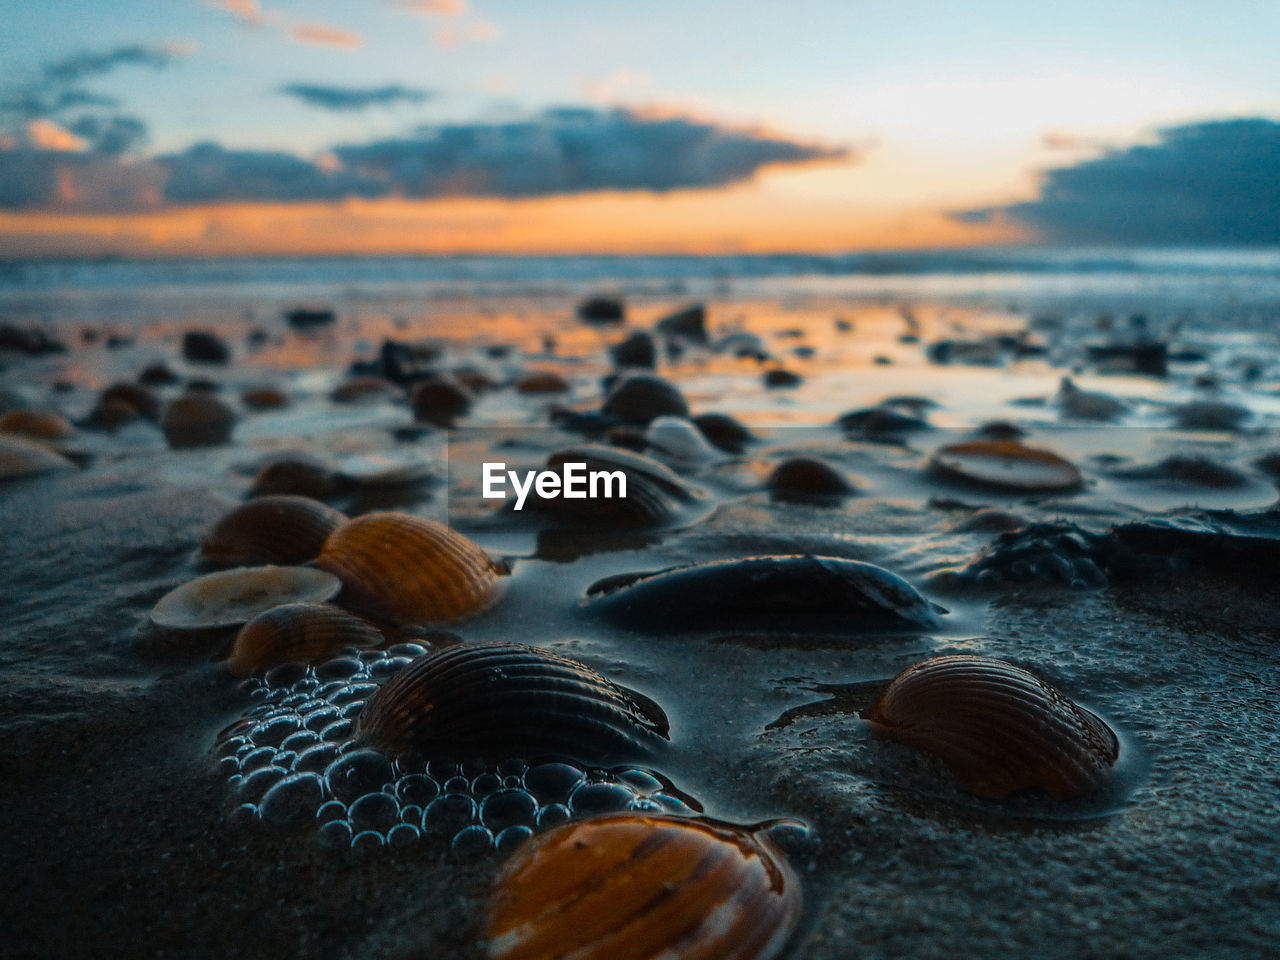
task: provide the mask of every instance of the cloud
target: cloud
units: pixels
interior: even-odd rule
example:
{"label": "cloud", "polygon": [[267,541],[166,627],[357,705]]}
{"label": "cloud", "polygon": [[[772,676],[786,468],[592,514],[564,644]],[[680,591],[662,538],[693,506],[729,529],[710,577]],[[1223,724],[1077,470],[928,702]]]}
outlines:
{"label": "cloud", "polygon": [[207,5],[216,9],[220,9],[230,13],[245,26],[254,27],[262,26],[264,22],[264,14],[257,0],[205,0]]}
{"label": "cloud", "polygon": [[298,23],[289,28],[289,36],[296,42],[309,45],[323,46],[338,49],[354,49],[363,45],[363,38],[356,33],[318,23]]}
{"label": "cloud", "polygon": [[442,195],[527,196],[599,190],[666,190],[723,185],[748,179],[764,165],[848,157],[847,151],[758,135],[684,117],[647,118],[630,110],[550,109],[529,121],[495,124],[463,124],[422,127],[411,137],[335,147],[333,152],[348,169],[387,184],[390,191],[417,197]]}
{"label": "cloud", "polygon": [[314,84],[293,83],[280,87],[280,92],[293,96],[307,105],[334,111],[360,111],[373,107],[421,103],[433,97],[434,93],[425,89],[409,88],[397,84],[371,88],[338,87]]}
{"label": "cloud", "polygon": [[62,132],[97,153],[65,154],[24,142],[0,152],[0,179],[11,179],[0,192],[0,207],[72,209],[78,204],[124,211],[166,204],[205,204],[234,201],[294,201],[393,196],[424,198],[447,196],[527,197],[607,191],[656,191],[719,186],[747,180],[765,165],[848,158],[849,151],[744,131],[679,116],[648,117],[622,109],[565,108],[549,110],[522,122],[431,125],[402,138],[335,146],[314,160],[279,151],[242,151],[207,142],[145,162],[111,158],[111,151],[131,148],[146,131],[123,117]]}
{"label": "cloud", "polygon": [[146,124],[140,118],[124,115],[118,115],[107,117],[87,115],[76,119],[69,124],[68,131],[83,140],[87,148],[100,155],[114,156],[133,151],[145,142],[148,132]]}
{"label": "cloud", "polygon": [[83,53],[45,65],[44,76],[50,82],[61,84],[76,83],[88,77],[107,73],[121,65],[142,65],[157,68],[163,68],[182,55],[185,48],[178,45],[148,46],[135,44],[123,46],[105,52],[95,53]]}
{"label": "cloud", "polygon": [[466,0],[400,0],[399,6],[413,13],[441,16],[460,16],[465,15],[467,8]]}
{"label": "cloud", "polygon": [[1189,124],[1162,129],[1156,143],[1112,150],[1095,159],[1046,171],[1037,200],[1003,206],[961,211],[952,217],[972,223],[975,217],[1002,218],[1033,228],[1048,240],[1094,243],[1280,243],[1280,123],[1265,118],[1241,118]]}

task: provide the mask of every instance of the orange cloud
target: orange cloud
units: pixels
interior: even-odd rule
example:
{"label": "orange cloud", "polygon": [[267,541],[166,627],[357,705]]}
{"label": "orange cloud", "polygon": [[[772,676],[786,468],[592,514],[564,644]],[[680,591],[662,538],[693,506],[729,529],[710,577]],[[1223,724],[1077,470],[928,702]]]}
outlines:
{"label": "orange cloud", "polygon": [[403,0],[399,5],[411,12],[416,13],[443,16],[460,16],[466,14],[467,8],[466,0]]}
{"label": "orange cloud", "polygon": [[473,20],[456,25],[443,24],[436,29],[433,39],[436,45],[445,48],[457,47],[473,43],[495,42],[501,34],[498,27],[490,21]]}
{"label": "orange cloud", "polygon": [[290,37],[297,42],[305,44],[330,47],[340,49],[352,49],[360,47],[364,41],[359,34],[315,23],[300,23],[290,28]]}
{"label": "orange cloud", "polygon": [[204,0],[208,6],[228,12],[237,18],[243,25],[256,27],[264,24],[264,14],[257,0]]}
{"label": "orange cloud", "polygon": [[85,142],[52,120],[44,119],[37,119],[26,124],[23,130],[24,139],[29,147],[39,150],[77,152],[85,149]]}

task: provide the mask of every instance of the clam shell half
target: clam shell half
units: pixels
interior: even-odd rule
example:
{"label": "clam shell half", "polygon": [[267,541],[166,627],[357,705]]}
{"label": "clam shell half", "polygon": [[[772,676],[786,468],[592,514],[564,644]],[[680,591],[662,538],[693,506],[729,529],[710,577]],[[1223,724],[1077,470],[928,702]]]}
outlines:
{"label": "clam shell half", "polygon": [[735,827],[681,818],[623,814],[566,824],[534,839],[518,851],[501,872],[487,908],[485,933],[491,960],[546,960],[569,956],[582,960],[767,960],[779,954],[797,924],[802,900],[798,879],[769,839]]}
{"label": "clam shell half", "polygon": [[281,566],[261,566],[240,568],[209,574],[175,588],[159,600],[150,613],[151,620],[158,626],[174,629],[195,630],[237,626],[278,605],[301,601],[320,602],[334,597],[343,586],[337,577],[324,571],[305,567]]}

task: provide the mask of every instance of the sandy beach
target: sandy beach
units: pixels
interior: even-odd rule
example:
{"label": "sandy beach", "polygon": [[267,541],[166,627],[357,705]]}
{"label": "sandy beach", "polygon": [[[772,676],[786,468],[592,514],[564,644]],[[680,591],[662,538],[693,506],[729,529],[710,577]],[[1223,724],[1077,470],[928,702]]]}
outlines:
{"label": "sandy beach", "polygon": [[[237,628],[180,632],[155,625],[148,614],[165,593],[207,571],[200,548],[214,523],[247,500],[262,462],[286,453],[313,456],[345,477],[326,502],[351,517],[387,509],[445,522],[510,569],[497,600],[477,615],[388,638],[429,649],[516,639],[573,659],[658,703],[670,721],[670,743],[643,761],[582,766],[593,782],[653,781],[631,799],[745,826],[780,817],[803,822],[776,837],[803,890],[803,912],[785,958],[997,956],[1263,956],[1280,933],[1280,847],[1273,835],[1277,771],[1275,563],[1280,521],[1274,514],[1280,349],[1262,307],[1240,307],[1229,325],[1176,290],[1139,321],[1130,314],[1134,293],[1036,291],[1034,305],[978,292],[859,297],[807,280],[782,291],[743,284],[675,291],[623,284],[624,322],[599,323],[581,312],[590,284],[561,293],[411,296],[265,296],[246,314],[234,289],[219,314],[202,293],[162,319],[148,296],[116,294],[108,320],[70,293],[10,292],[9,322],[61,341],[65,352],[3,354],[3,408],[58,411],[75,427],[54,444],[71,459],[66,468],[0,481],[3,640],[0,644],[5,836],[0,954],[17,957],[484,956],[483,908],[505,856],[423,831],[407,844],[327,844],[314,818],[274,828],[243,795],[244,770],[226,732],[303,674],[232,678],[224,661]],[[1031,788],[996,801],[968,791],[936,757],[876,733],[865,717],[885,685],[908,666],[945,653],[989,656],[1032,671],[1114,730],[1118,753],[1103,790],[1068,800]],[[675,595],[677,625],[651,629],[642,613],[669,602],[659,593],[614,615],[587,594],[603,578],[699,563],[795,554],[874,563],[944,610],[929,626],[869,626],[816,593],[772,620],[731,616],[752,594]],[[575,522],[482,497],[480,466],[490,460],[527,470],[585,444],[619,444],[666,464],[694,494],[647,528]],[[682,447],[689,435],[600,420],[616,346],[638,331],[653,336],[658,374],[676,388],[691,414],[729,413],[755,436],[740,452]],[[148,416],[94,422],[103,390],[161,364],[175,379],[149,387],[163,409],[199,381],[236,416],[229,442],[175,449]],[[468,383],[471,405],[444,428],[409,402],[414,381],[443,372]],[[972,443],[1006,442],[1056,455],[1044,486],[1045,457],[1015,462],[1012,481],[992,484],[972,457]],[[846,483],[842,491],[780,485],[774,469],[797,456],[821,461]],[[227,364],[184,359],[182,336],[193,329],[213,332],[231,353]],[[705,303],[705,341],[662,320],[692,303]],[[406,344],[422,369],[394,383],[384,343]],[[304,301],[335,309],[334,321],[290,325],[283,311]],[[486,762],[455,757],[479,804]],[[340,386],[376,374],[387,387],[335,400]],[[529,374],[554,374],[565,388],[543,393],[517,387]],[[902,429],[843,415],[871,410],[917,421]],[[373,468],[405,470],[414,482],[388,483]],[[1162,370],[1133,360],[1158,343]],[[400,668],[370,666],[376,684]],[[279,393],[265,410],[251,392]]]}

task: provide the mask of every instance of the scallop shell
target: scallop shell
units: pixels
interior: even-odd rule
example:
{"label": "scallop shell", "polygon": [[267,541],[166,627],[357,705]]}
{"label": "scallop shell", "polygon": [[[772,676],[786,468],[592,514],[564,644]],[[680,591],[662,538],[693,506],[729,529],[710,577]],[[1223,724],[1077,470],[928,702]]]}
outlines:
{"label": "scallop shell", "polygon": [[160,627],[195,630],[237,626],[274,607],[287,603],[305,601],[321,602],[333,598],[341,588],[341,581],[331,573],[306,567],[282,566],[261,566],[240,568],[209,574],[176,588],[161,598],[150,613],[151,620]]}
{"label": "scallop shell", "polygon": [[377,646],[384,642],[384,636],[371,624],[327,603],[291,603],[275,607],[255,617],[240,630],[226,663],[232,675],[242,676],[261,671],[285,662],[317,663],[333,657],[338,651],[350,646],[363,647]]}
{"label": "scallop shell", "polygon": [[409,449],[378,454],[362,454],[345,458],[338,464],[337,475],[343,480],[360,487],[379,488],[403,486],[422,482],[434,476],[433,463],[416,451]]}
{"label": "scallop shell", "polygon": [[588,473],[599,471],[620,471],[626,475],[626,497],[605,497],[601,496],[573,499],[561,497],[543,499],[531,492],[526,506],[570,524],[607,525],[634,529],[662,525],[678,519],[689,505],[706,498],[702,490],[687,483],[664,464],[643,455],[614,447],[588,444],[555,452],[547,461],[547,468],[561,472],[566,463],[583,463]]}
{"label": "scallop shell", "polygon": [[572,387],[563,377],[552,371],[533,371],[522,376],[515,382],[515,389],[521,394],[540,394],[568,392]]}
{"label": "scallop shell", "polygon": [[229,441],[236,417],[234,412],[225,403],[205,391],[193,391],[176,398],[167,406],[161,419],[161,425],[170,446],[175,449],[223,444]]}
{"label": "scallop shell", "polygon": [[729,415],[717,413],[708,413],[693,417],[692,422],[713,445],[729,453],[741,453],[745,447],[757,439],[745,425]]}
{"label": "scallop shell", "polygon": [[4,479],[28,476],[59,470],[74,469],[76,465],[66,457],[43,444],[17,435],[0,436],[0,479]]}
{"label": "scallop shell", "polygon": [[839,472],[823,461],[807,457],[792,457],[778,464],[769,476],[766,482],[774,498],[782,500],[824,502],[843,499],[856,492],[854,486]]}
{"label": "scallop shell", "polygon": [[225,566],[247,566],[267,564],[294,564],[306,562],[316,557],[330,534],[348,519],[344,514],[318,501],[305,497],[285,495],[257,497],[218,520],[204,540],[201,550],[206,561]]}
{"label": "scallop shell", "polygon": [[617,380],[610,390],[602,408],[602,413],[629,424],[646,425],[656,417],[666,415],[687,418],[689,414],[687,405],[679,390],[667,380],[651,374],[631,374]]}
{"label": "scallop shell", "polygon": [[781,952],[799,920],[802,898],[798,880],[775,845],[761,834],[709,821],[674,817],[619,814],[561,825],[524,845],[503,868],[487,906],[485,932],[490,960],[549,960],[571,956],[577,960],[769,960]]}
{"label": "scallop shell", "polygon": [[446,375],[436,375],[429,379],[419,382],[412,390],[410,401],[416,420],[442,427],[450,427],[470,410],[473,400],[472,394],[454,379]]}
{"label": "scallop shell", "polygon": [[1081,473],[1074,465],[1050,451],[1027,447],[1014,440],[979,440],[944,446],[935,451],[929,462],[929,468],[937,476],[991,489],[1023,493],[1042,492],[1063,492],[1076,489],[1084,483]]}
{"label": "scallop shell", "polygon": [[291,402],[289,395],[277,388],[271,387],[256,387],[244,389],[241,394],[241,403],[247,408],[253,410],[270,410],[281,409],[289,406]]}
{"label": "scallop shell", "polygon": [[704,629],[743,629],[774,628],[793,631],[821,630],[853,633],[938,627],[943,609],[927,600],[902,578],[876,565],[847,559],[804,555],[741,558],[696,564],[654,572],[609,577],[590,586],[584,609],[624,626],[653,631]]}
{"label": "scallop shell", "polygon": [[384,751],[399,752],[411,749],[493,750],[507,757],[525,750],[566,756],[582,762],[595,763],[639,756],[668,738],[668,721],[662,709],[649,698],[612,682],[585,665],[534,646],[507,642],[464,644],[423,655],[386,683],[371,699],[357,722],[357,734]]}
{"label": "scallop shell", "polygon": [[15,434],[38,440],[55,440],[64,439],[74,434],[74,429],[66,418],[54,412],[41,410],[13,410],[0,417],[0,432]]}
{"label": "scallop shell", "polygon": [[646,434],[647,443],[654,453],[675,467],[693,467],[712,461],[721,459],[721,453],[709,443],[700,430],[689,421],[679,417],[664,415],[655,418],[649,425]]}
{"label": "scallop shell", "polygon": [[1002,799],[1017,791],[1039,787],[1058,800],[1067,800],[1094,792],[1108,780],[1119,751],[1117,737],[1103,721],[1030,672],[998,659],[969,655],[935,657],[906,669],[889,683],[867,717],[877,732],[939,756],[965,790],[988,799]]}
{"label": "scallop shell", "polygon": [[286,453],[271,457],[260,465],[254,477],[251,492],[252,496],[287,495],[296,495],[318,499],[325,499],[339,494],[341,484],[328,464],[321,459],[305,453]]}
{"label": "scallop shell", "polygon": [[495,599],[501,570],[478,545],[446,526],[426,518],[396,512],[378,512],[353,519],[329,535],[316,564],[340,577],[351,602],[377,615],[399,623],[423,623],[455,620],[477,613]]}
{"label": "scallop shell", "polygon": [[370,375],[358,375],[349,378],[338,384],[330,394],[330,398],[334,403],[352,404],[379,401],[402,396],[404,392],[398,385],[384,378]]}

